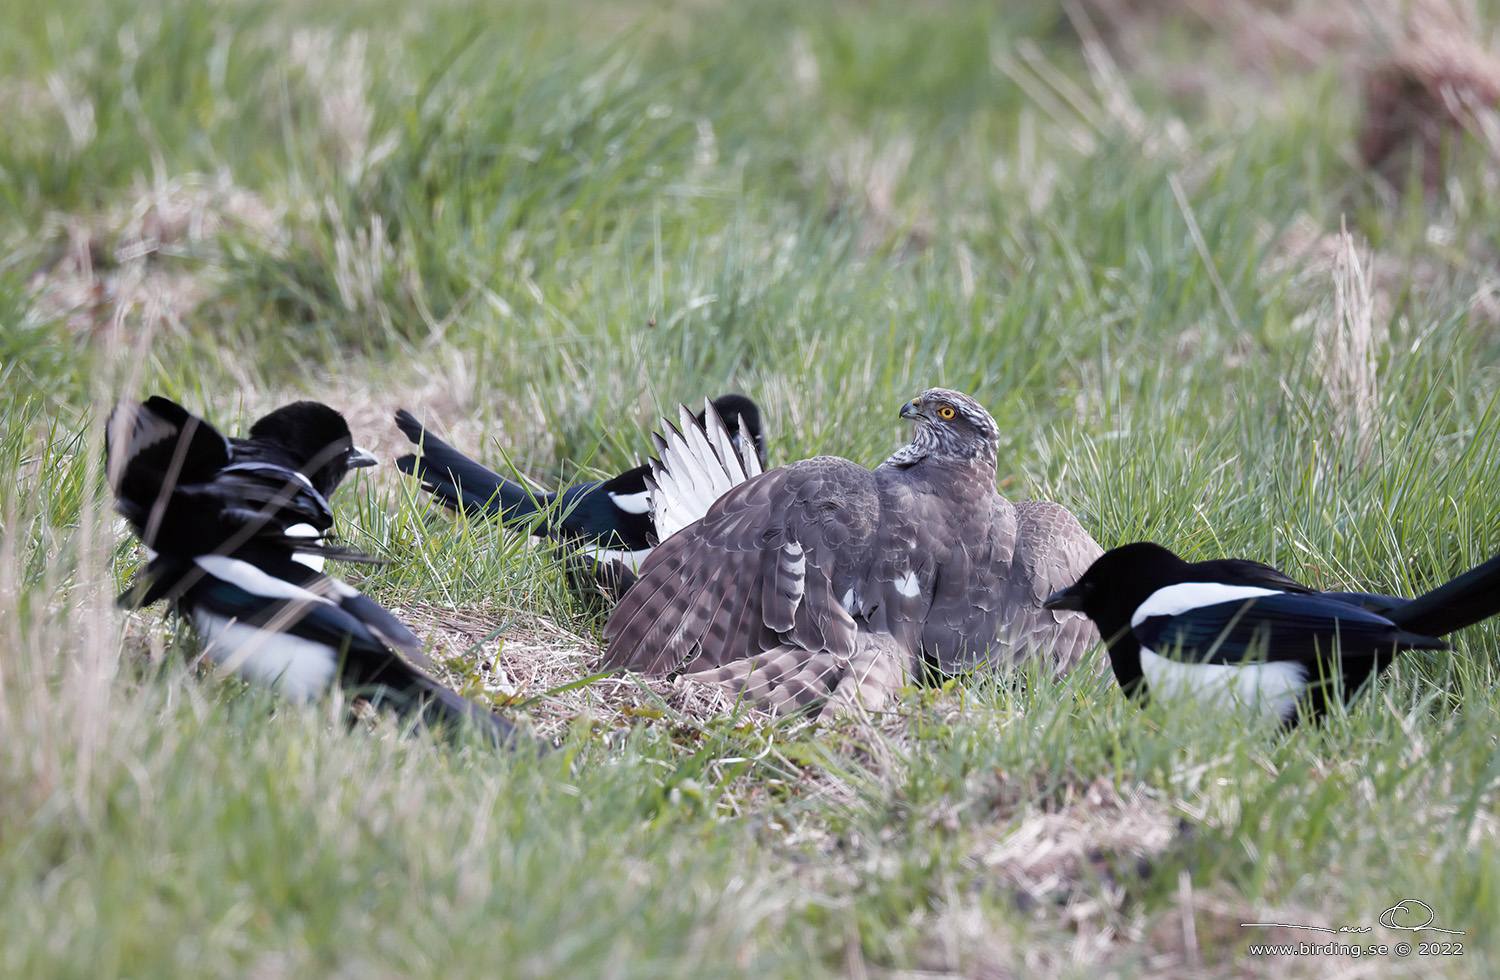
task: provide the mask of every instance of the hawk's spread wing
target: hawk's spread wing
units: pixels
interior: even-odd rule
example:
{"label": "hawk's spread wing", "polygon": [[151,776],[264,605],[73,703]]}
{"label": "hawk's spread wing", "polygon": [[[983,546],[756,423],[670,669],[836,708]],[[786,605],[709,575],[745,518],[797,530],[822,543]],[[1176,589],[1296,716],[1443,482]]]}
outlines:
{"label": "hawk's spread wing", "polygon": [[695,670],[712,667],[787,643],[804,650],[828,650],[848,656],[854,649],[855,622],[834,591],[839,584],[849,591],[865,578],[872,544],[879,530],[880,501],[874,474],[852,462],[834,457],[820,457],[774,470],[732,489],[712,505],[704,519],[661,543],[642,567],[640,581],[627,593],[606,626],[607,664],[658,673],[675,671],[693,659]]}
{"label": "hawk's spread wing", "polygon": [[[977,576],[969,594],[974,616],[962,628],[993,638],[990,650],[929,641],[928,650],[937,653],[938,666],[945,674],[973,669],[982,665],[1011,666],[1036,654],[1052,665],[1059,675],[1066,673],[1098,642],[1098,632],[1087,617],[1077,612],[1044,610],[1041,605],[1052,592],[1074,583],[1103,551],[1068,509],[1048,501],[1023,501],[1012,506],[1013,546],[1009,555],[996,554],[997,560]],[[963,596],[956,596],[954,618],[962,618]],[[929,619],[928,632],[933,631],[935,616]]]}

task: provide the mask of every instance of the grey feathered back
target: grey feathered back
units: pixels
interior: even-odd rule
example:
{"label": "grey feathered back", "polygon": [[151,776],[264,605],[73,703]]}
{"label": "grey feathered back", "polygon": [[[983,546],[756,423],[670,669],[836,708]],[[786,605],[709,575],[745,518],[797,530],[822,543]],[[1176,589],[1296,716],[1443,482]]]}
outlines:
{"label": "grey feathered back", "polygon": [[728,491],[694,524],[658,545],[606,625],[606,664],[658,674],[689,671],[691,677],[736,687],[779,706],[805,706],[818,698],[877,707],[899,686],[899,672],[915,673],[924,657],[947,672],[1041,655],[1065,672],[1098,637],[1089,621],[1076,613],[1045,611],[1040,604],[1052,591],[1073,583],[1101,551],[1067,510],[1050,503],[1010,504],[994,490],[999,431],[990,414],[966,394],[931,388],[901,410],[916,422],[912,440],[873,471],[838,457],[818,457],[769,471]]}

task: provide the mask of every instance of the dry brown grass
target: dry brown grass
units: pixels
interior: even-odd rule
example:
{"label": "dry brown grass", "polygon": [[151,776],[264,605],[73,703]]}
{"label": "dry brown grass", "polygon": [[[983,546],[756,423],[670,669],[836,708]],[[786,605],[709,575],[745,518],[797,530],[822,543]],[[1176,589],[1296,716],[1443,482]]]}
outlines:
{"label": "dry brown grass", "polygon": [[[1482,37],[1475,5],[1462,0],[1197,0],[1080,0],[1086,11],[1079,30],[1086,43],[1095,25],[1111,51],[1136,74],[1158,77],[1179,97],[1199,97],[1216,104],[1249,103],[1258,112],[1275,111],[1278,100],[1270,97],[1286,72],[1309,73],[1334,65],[1351,97],[1365,104],[1355,147],[1360,161],[1390,186],[1402,187],[1413,164],[1419,165],[1422,185],[1431,194],[1444,188],[1452,146],[1466,135],[1482,149],[1492,167],[1500,162],[1500,53],[1493,38]],[[1177,62],[1162,57],[1159,39],[1167,21],[1185,23],[1221,45],[1238,74],[1226,75],[1200,56]]]}
{"label": "dry brown grass", "polygon": [[94,335],[115,326],[135,321],[147,330],[179,331],[201,304],[214,295],[222,274],[217,262],[219,236],[230,230],[274,241],[282,235],[286,206],[236,185],[227,172],[216,175],[189,174],[139,187],[128,204],[111,207],[95,215],[53,214],[37,238],[55,243],[58,255],[31,276],[32,316],[39,321],[64,320],[72,331]]}
{"label": "dry brown grass", "polygon": [[1478,40],[1478,18],[1468,4],[1423,0],[1411,4],[1398,19],[1387,12],[1387,52],[1367,65],[1364,74],[1366,117],[1359,139],[1359,153],[1364,163],[1396,187],[1402,187],[1413,164],[1419,165],[1423,187],[1431,194],[1443,188],[1451,145],[1463,135],[1471,136],[1486,153],[1492,168],[1500,163],[1500,114],[1495,109],[1500,96],[1500,56],[1493,45]]}
{"label": "dry brown grass", "polygon": [[1334,298],[1332,315],[1318,320],[1317,333],[1324,385],[1333,409],[1332,429],[1354,442],[1359,459],[1365,459],[1370,449],[1379,395],[1375,361],[1377,349],[1386,335],[1374,333],[1375,316],[1368,256],[1362,261],[1353,238],[1345,228],[1340,230],[1333,261],[1332,280]]}

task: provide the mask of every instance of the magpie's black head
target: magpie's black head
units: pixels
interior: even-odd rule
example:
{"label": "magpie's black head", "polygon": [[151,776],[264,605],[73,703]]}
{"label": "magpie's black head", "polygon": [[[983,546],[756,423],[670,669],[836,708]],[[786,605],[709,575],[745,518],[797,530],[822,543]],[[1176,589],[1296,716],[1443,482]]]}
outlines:
{"label": "magpie's black head", "polygon": [[375,465],[376,457],[355,445],[343,415],[323,404],[313,401],[299,401],[279,408],[256,421],[250,430],[249,440],[274,447],[284,453],[289,461],[309,478],[320,493],[329,498],[350,469]]}
{"label": "magpie's black head", "polygon": [[1071,587],[1054,592],[1043,604],[1046,609],[1080,611],[1093,621],[1106,645],[1112,670],[1123,691],[1133,697],[1144,695],[1144,684],[1138,644],[1132,633],[1131,620],[1137,608],[1159,589],[1184,580],[1189,565],[1168,549],[1150,542],[1140,542],[1115,548],[1102,554]]}
{"label": "magpie's black head", "polygon": [[[767,456],[760,412],[756,403],[748,397],[736,392],[720,396],[711,402],[737,446],[747,433],[753,442],[762,467],[767,465]],[[697,417],[700,424],[705,420],[700,412]]]}
{"label": "magpie's black head", "polygon": [[1128,624],[1136,608],[1157,590],[1184,580],[1189,564],[1165,547],[1151,542],[1137,542],[1112,549],[1101,555],[1073,586],[1053,593],[1042,605],[1049,610],[1079,610],[1092,619],[1106,638],[1115,630]]}

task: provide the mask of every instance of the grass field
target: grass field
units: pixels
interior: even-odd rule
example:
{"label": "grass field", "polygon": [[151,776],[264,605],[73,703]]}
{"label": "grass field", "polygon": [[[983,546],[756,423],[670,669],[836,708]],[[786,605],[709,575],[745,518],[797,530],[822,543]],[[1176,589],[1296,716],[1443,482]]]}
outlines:
{"label": "grass field", "polygon": [[[338,704],[296,708],[194,666],[190,631],[111,604],[141,556],[113,518],[101,471],[102,416],[116,397],[162,392],[231,430],[293,396],[325,399],[386,459],[402,448],[390,413],[407,406],[471,453],[549,484],[632,465],[662,410],[733,388],[766,407],[774,462],[827,452],[874,464],[905,438],[897,406],[932,383],[972,391],[1002,423],[1001,490],[1066,503],[1105,547],[1149,536],[1193,558],[1258,557],[1314,584],[1415,593],[1500,551],[1500,48],[1495,4],[1301,3],[733,3],[698,0],[550,3],[57,0],[0,15],[0,630],[0,977],[922,977],[1476,976],[1500,975],[1500,633],[1489,623],[1457,635],[1453,655],[1409,656],[1345,713],[1288,736],[1125,702],[1108,677],[971,678],[908,693],[892,714],[824,729],[751,715],[707,716],[664,686],[607,680],[559,691],[597,668],[599,616],[570,600],[553,560],[528,541],[433,511],[393,466],[362,472],[337,498],[342,533],[390,564],[339,571],[432,636],[455,684],[518,715],[561,750],[512,756],[342,720]],[[1257,955],[1250,943],[1462,941],[1462,955]],[[1388,929],[1380,914],[1403,900],[1421,900],[1449,934]],[[1372,927],[1337,936],[1289,926]]]}

